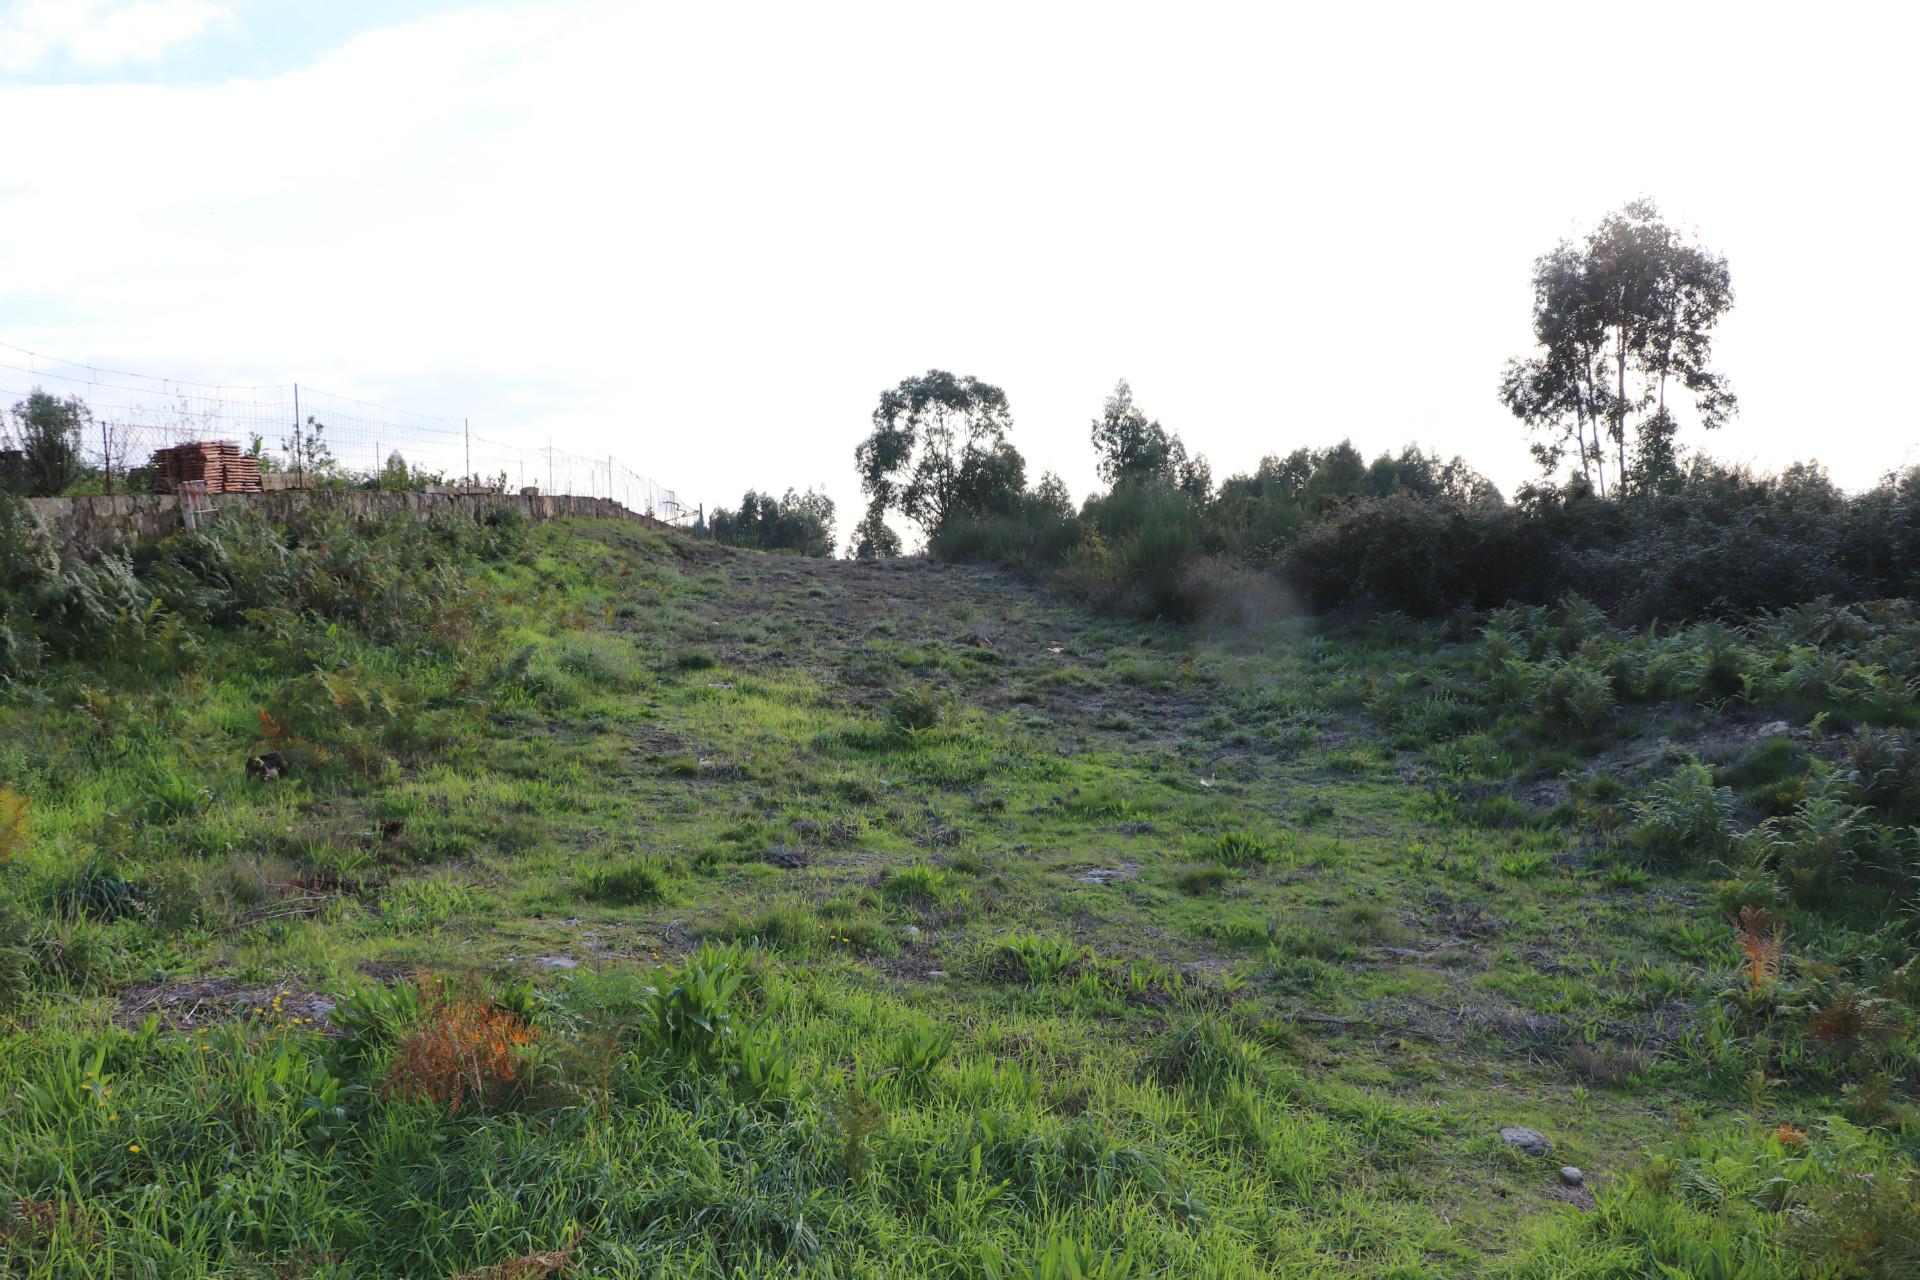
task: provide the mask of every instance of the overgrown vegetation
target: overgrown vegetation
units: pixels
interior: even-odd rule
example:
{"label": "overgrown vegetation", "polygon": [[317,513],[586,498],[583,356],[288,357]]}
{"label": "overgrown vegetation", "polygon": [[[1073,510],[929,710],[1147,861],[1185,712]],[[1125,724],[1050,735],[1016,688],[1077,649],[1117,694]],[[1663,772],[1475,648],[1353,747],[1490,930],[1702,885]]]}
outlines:
{"label": "overgrown vegetation", "polygon": [[[1005,576],[928,562],[845,563],[732,550],[611,523],[346,522],[319,510],[284,528],[233,517],[91,564],[60,557],[19,504],[5,504],[0,707],[0,1255],[17,1275],[482,1274],[1101,1276],[1900,1276],[1916,1255],[1916,871],[1920,871],[1920,621],[1909,604],[1823,602],[1723,621],[1620,630],[1602,603],[1563,594],[1424,624],[1399,616],[1320,627],[1249,609],[1218,631],[1103,618]],[[1213,519],[1175,479],[1117,486],[1088,521],[1054,492],[1033,498],[1076,532],[1061,569],[1139,613],[1180,613],[1183,565],[1270,582],[1248,554],[1206,559]],[[1465,471],[1412,452],[1379,467],[1377,500],[1336,494],[1358,457],[1302,459],[1298,537],[1364,501],[1491,508]],[[1194,464],[1128,402],[1109,406],[1134,470]],[[1517,1124],[1547,1135],[1550,1153],[1530,1156],[1499,1134]]]}
{"label": "overgrown vegetation", "polygon": [[1062,493],[1027,494],[997,514],[953,518],[931,530],[928,549],[936,556],[1044,572],[1100,607],[1147,617],[1187,620],[1226,615],[1348,611],[1442,617],[1457,609],[1491,609],[1511,602],[1547,604],[1575,592],[1625,622],[1745,617],[1829,597],[1845,602],[1911,596],[1920,589],[1920,468],[1895,476],[1860,494],[1843,494],[1814,466],[1766,476],[1696,458],[1656,490],[1603,499],[1581,489],[1534,488],[1510,504],[1461,461],[1444,462],[1413,448],[1366,463],[1349,445],[1265,460],[1254,474],[1229,478],[1205,500],[1167,480],[1122,483],[1073,512]]}

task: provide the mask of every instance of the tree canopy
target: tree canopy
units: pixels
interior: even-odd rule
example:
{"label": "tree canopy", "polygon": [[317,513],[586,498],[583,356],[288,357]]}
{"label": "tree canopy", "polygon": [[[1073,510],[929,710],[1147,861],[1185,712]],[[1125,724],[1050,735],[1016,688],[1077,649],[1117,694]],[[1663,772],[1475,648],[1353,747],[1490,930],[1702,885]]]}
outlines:
{"label": "tree canopy", "polygon": [[1189,457],[1180,436],[1168,432],[1157,419],[1152,421],[1134,402],[1129,382],[1122,378],[1105,402],[1101,417],[1092,420],[1091,433],[1100,477],[1113,485],[1162,482],[1180,489],[1202,502],[1211,491],[1211,471],[1204,456]]}
{"label": "tree canopy", "polygon": [[61,398],[36,388],[26,399],[13,404],[0,447],[18,451],[21,457],[13,472],[0,478],[6,487],[39,496],[57,496],[84,477],[87,471],[81,452],[83,433],[93,419],[87,405],[77,397]]}
{"label": "tree canopy", "polygon": [[737,510],[715,509],[707,523],[713,538],[720,543],[770,550],[790,550],[805,555],[824,557],[832,556],[835,504],[827,494],[811,490],[801,493],[789,487],[783,498],[750,489],[744,494]]}
{"label": "tree canopy", "polygon": [[976,517],[1011,510],[1025,490],[1025,460],[1006,438],[1013,422],[1006,394],[998,386],[935,369],[883,391],[871,418],[872,430],[856,449],[856,462],[869,505],[848,551],[857,557],[898,553],[899,537],[886,525],[886,513],[894,511],[931,532],[957,514]]}
{"label": "tree canopy", "polygon": [[1508,362],[1500,387],[1501,401],[1537,434],[1532,450],[1544,471],[1555,472],[1572,450],[1583,482],[1595,491],[1658,488],[1678,475],[1677,423],[1668,401],[1669,387],[1691,396],[1696,417],[1708,430],[1723,425],[1736,410],[1736,399],[1724,377],[1710,366],[1712,331],[1733,300],[1727,261],[1666,224],[1652,201],[1636,200],[1607,215],[1581,242],[1563,241],[1536,260],[1533,272],[1535,355]]}

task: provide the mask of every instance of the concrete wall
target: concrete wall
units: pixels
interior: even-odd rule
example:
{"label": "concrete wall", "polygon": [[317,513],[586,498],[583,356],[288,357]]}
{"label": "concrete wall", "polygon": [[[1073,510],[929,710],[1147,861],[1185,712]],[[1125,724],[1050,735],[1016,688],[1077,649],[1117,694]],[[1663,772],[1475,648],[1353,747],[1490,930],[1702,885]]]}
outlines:
{"label": "concrete wall", "polygon": [[[443,511],[458,510],[474,516],[491,507],[511,507],[536,523],[571,517],[618,518],[662,530],[673,526],[604,498],[507,494],[408,493],[368,491],[293,490],[280,492],[212,495],[202,501],[216,513],[237,508],[264,512],[269,518],[283,520],[304,507],[329,504],[360,520],[407,512],[423,519]],[[113,549],[139,539],[160,536],[183,528],[182,499],[173,495],[119,495],[25,499],[64,551],[74,554]]]}

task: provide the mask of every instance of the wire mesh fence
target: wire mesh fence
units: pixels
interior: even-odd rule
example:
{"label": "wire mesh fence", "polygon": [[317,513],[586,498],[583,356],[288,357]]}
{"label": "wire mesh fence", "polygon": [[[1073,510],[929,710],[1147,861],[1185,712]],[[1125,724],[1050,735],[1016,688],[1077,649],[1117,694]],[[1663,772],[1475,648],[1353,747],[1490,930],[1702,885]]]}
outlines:
{"label": "wire mesh fence", "polygon": [[60,398],[77,397],[90,408],[81,448],[87,463],[115,490],[143,485],[150,461],[159,450],[194,441],[228,441],[260,455],[265,471],[307,482],[334,480],[364,483],[386,476],[390,482],[469,485],[616,500],[632,510],[673,521],[693,510],[678,494],[614,456],[585,455],[557,447],[516,444],[473,432],[467,419],[435,417],[363,401],[303,384],[228,386],[75,364],[0,342],[0,413],[40,390]]}

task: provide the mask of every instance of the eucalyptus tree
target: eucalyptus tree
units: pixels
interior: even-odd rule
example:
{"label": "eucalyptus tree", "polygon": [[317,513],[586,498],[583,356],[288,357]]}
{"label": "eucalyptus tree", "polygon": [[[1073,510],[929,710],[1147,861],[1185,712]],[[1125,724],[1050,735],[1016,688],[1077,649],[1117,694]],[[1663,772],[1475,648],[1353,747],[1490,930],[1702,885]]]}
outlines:
{"label": "eucalyptus tree", "polygon": [[1211,469],[1203,455],[1189,456],[1181,437],[1168,431],[1156,420],[1152,420],[1134,403],[1130,384],[1122,378],[1104,403],[1102,415],[1091,423],[1091,438],[1098,458],[1097,467],[1100,477],[1112,485],[1164,482],[1182,490],[1202,504],[1211,496]]}
{"label": "eucalyptus tree", "polygon": [[1690,396],[1695,416],[1705,429],[1719,428],[1735,413],[1737,402],[1724,377],[1711,366],[1713,330],[1734,301],[1727,261],[1666,224],[1653,202],[1639,199],[1608,215],[1580,242],[1564,241],[1536,260],[1533,272],[1535,355],[1508,362],[1500,387],[1501,400],[1537,434],[1531,449],[1546,472],[1557,470],[1571,448],[1585,482],[1597,492],[1614,490],[1654,488],[1677,473],[1676,418],[1669,403],[1670,389]]}
{"label": "eucalyptus tree", "polygon": [[896,511],[931,533],[952,516],[978,516],[1011,509],[1025,489],[1025,461],[1006,438],[1013,422],[1005,391],[973,378],[935,369],[883,391],[871,418],[872,430],[856,449],[856,462],[869,509],[856,529],[855,553],[882,554],[899,543],[884,522],[888,510]]}

